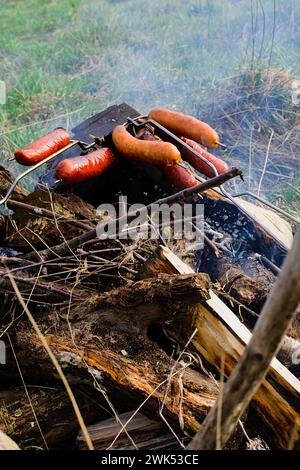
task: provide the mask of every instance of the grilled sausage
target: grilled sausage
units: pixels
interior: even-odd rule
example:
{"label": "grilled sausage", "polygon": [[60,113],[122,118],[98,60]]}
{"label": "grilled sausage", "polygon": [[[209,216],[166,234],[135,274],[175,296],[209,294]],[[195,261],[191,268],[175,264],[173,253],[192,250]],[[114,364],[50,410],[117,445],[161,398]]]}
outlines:
{"label": "grilled sausage", "polygon": [[171,165],[162,167],[162,172],[167,178],[170,182],[172,184],[179,190],[196,186],[199,183],[190,170],[182,167],[177,164]]}
{"label": "grilled sausage", "polygon": [[186,115],[182,113],[161,108],[157,108],[150,111],[148,117],[154,120],[175,134],[190,138],[208,148],[218,148],[219,137],[216,131],[206,123],[199,120],[192,116]]}
{"label": "grilled sausage", "polygon": [[[172,184],[179,190],[186,189],[184,188],[192,187],[198,184],[198,182],[191,171],[180,166],[177,163],[172,165],[161,165],[160,169],[169,181]],[[146,129],[142,129],[137,133],[137,137],[142,140],[151,141],[159,141],[160,139],[156,136],[155,136]]]}
{"label": "grilled sausage", "polygon": [[56,128],[56,129],[33,142],[23,149],[16,150],[14,154],[16,159],[20,164],[29,166],[37,163],[43,160],[54,153],[58,151],[69,144],[71,139],[70,136],[66,130],[62,128]]}
{"label": "grilled sausage", "polygon": [[[219,174],[225,173],[229,170],[229,166],[222,160],[203,149],[198,143],[192,140],[188,139],[184,137],[181,137],[181,140],[187,144],[214,165]],[[196,169],[207,176],[214,177],[215,175],[214,171],[204,162],[190,151],[184,148],[181,150],[183,159],[187,161]]]}
{"label": "grilled sausage", "polygon": [[118,160],[117,156],[108,148],[100,148],[83,156],[71,157],[61,161],[57,166],[55,174],[56,178],[66,183],[76,183],[90,179],[100,175],[116,164]]}
{"label": "grilled sausage", "polygon": [[113,143],[117,151],[123,156],[129,159],[144,162],[156,164],[172,164],[180,160],[181,156],[179,150],[172,144],[168,142],[158,141],[144,141],[132,136],[124,126],[119,125],[115,127],[112,133],[112,137]]}

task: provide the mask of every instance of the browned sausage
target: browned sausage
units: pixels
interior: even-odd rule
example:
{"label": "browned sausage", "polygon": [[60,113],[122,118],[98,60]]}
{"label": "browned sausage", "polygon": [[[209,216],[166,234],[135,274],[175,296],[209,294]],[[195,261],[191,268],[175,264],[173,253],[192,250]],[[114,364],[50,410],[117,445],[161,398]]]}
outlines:
{"label": "browned sausage", "polygon": [[132,136],[125,127],[120,125],[115,127],[112,133],[112,140],[117,151],[123,156],[129,159],[156,164],[171,164],[180,160],[181,156],[179,150],[172,144],[168,142],[158,141],[144,141]]}
{"label": "browned sausage", "polygon": [[198,181],[190,170],[182,167],[177,164],[162,167],[162,172],[173,185],[179,190],[196,186],[199,182]]}
{"label": "browned sausage", "polygon": [[68,158],[62,161],[57,165],[55,174],[56,178],[66,183],[74,183],[84,181],[100,175],[116,164],[118,160],[117,156],[108,148],[101,148],[82,156]]}
{"label": "browned sausage", "polygon": [[208,148],[218,148],[219,137],[216,131],[206,123],[199,120],[192,116],[186,115],[182,113],[161,108],[157,108],[150,111],[148,117],[154,120],[175,134],[190,138]]}
{"label": "browned sausage", "polygon": [[16,159],[20,164],[29,166],[37,163],[43,160],[54,153],[58,151],[69,144],[71,139],[70,136],[66,130],[62,128],[56,128],[56,129],[33,142],[23,149],[16,150],[14,154]]}
{"label": "browned sausage", "polygon": [[[225,173],[229,170],[229,166],[222,160],[203,149],[198,143],[184,137],[181,137],[181,140],[187,144],[205,158],[215,166],[219,174]],[[188,149],[182,148],[181,152],[183,159],[187,160],[193,167],[199,171],[207,176],[211,177],[215,176],[214,171],[204,162],[190,151]]]}
{"label": "browned sausage", "polygon": [[[179,190],[185,189],[186,188],[193,187],[198,184],[198,181],[190,170],[184,168],[180,166],[177,163],[172,165],[161,165],[160,168],[162,172],[170,182],[172,184]],[[161,140],[156,136],[155,136],[146,129],[142,129],[137,133],[137,137],[142,140],[150,141],[154,141]]]}

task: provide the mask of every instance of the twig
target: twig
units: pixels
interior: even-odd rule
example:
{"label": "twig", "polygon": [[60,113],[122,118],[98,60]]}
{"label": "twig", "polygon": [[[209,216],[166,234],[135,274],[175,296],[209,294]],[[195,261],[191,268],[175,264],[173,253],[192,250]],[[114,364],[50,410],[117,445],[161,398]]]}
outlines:
{"label": "twig", "polygon": [[[140,214],[147,213],[154,205],[159,206],[163,204],[169,204],[183,200],[195,193],[200,193],[221,185],[227,181],[238,176],[242,176],[241,170],[237,168],[233,168],[228,172],[201,183],[191,188],[188,188],[149,204],[139,211]],[[23,257],[29,260],[35,260],[39,259],[43,260],[47,260],[52,258],[54,251],[58,257],[65,256],[70,250],[74,250],[84,243],[97,238],[98,230],[106,230],[108,222],[103,222],[99,227],[88,231],[84,234],[74,238],[67,243],[62,243],[58,245],[54,246],[50,249],[46,249],[37,253],[36,252],[32,252]],[[128,222],[136,216],[131,217],[127,214],[116,219],[115,224],[121,226],[123,223]]]}
{"label": "twig", "polygon": [[61,215],[57,215],[48,209],[42,208],[35,206],[22,202],[13,200],[9,200],[6,205],[10,208],[19,208],[24,209],[35,215],[38,215],[48,217],[52,219],[55,219],[59,222],[63,221],[63,222],[78,226],[79,227],[86,230],[91,230],[91,225],[85,224],[85,223],[75,219],[71,219],[67,217]]}
{"label": "twig", "polygon": [[[59,286],[52,283],[46,283],[36,282],[36,278],[27,278],[20,276],[15,276],[14,279],[19,283],[25,285],[35,286],[38,290],[42,290],[45,296],[45,290],[47,293],[51,292],[63,297],[69,298],[70,293],[69,289],[63,286]],[[0,279],[0,287],[7,289],[10,284],[5,278],[11,276],[10,272],[6,271],[0,271],[0,276],[2,276],[2,279]],[[72,295],[77,299],[82,299],[82,297],[78,294]]]}
{"label": "twig", "polygon": [[265,159],[264,164],[263,170],[261,175],[258,187],[257,193],[258,197],[260,194],[262,182],[264,177],[267,166],[269,156],[270,148],[274,133],[274,130],[272,129],[270,137],[268,144],[266,155]]}
{"label": "twig", "polygon": [[74,395],[63,371],[50,347],[35,320],[31,314],[24,301],[16,283],[12,275],[8,271],[9,278],[18,300],[25,312],[34,330],[46,351],[54,366],[65,388],[70,400],[72,405],[80,427],[83,435],[86,441],[87,446],[89,450],[94,450],[94,447],[81,413],[77,403]]}

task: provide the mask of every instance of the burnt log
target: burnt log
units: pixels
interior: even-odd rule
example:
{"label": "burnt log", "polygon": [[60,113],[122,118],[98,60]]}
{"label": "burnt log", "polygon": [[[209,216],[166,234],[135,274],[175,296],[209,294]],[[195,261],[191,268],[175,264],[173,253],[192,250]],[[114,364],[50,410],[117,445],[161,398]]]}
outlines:
{"label": "burnt log", "polygon": [[[2,391],[0,391],[0,429],[4,432],[18,444],[21,449],[30,449],[39,448],[44,450],[64,447],[68,445],[78,432],[79,426],[72,408],[69,398],[64,389],[59,386],[55,386],[49,387],[29,386],[26,393],[24,388],[18,388]],[[86,388],[84,389],[77,388],[73,390],[84,420],[87,424],[107,416],[107,412],[105,412],[94,392]]]}

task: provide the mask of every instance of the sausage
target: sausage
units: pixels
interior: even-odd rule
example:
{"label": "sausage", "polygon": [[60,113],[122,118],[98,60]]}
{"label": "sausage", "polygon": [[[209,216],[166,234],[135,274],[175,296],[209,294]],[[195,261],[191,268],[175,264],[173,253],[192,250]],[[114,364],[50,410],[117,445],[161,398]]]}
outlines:
{"label": "sausage", "polygon": [[175,134],[190,138],[208,148],[217,148],[219,145],[219,137],[216,131],[206,123],[199,120],[192,116],[186,115],[182,113],[161,108],[157,108],[150,111],[148,117],[154,120]]}
{"label": "sausage", "polygon": [[[225,173],[229,170],[229,166],[222,160],[208,152],[204,149],[196,142],[192,140],[188,139],[184,137],[181,137],[181,140],[187,144],[205,158],[215,166],[219,174]],[[214,171],[204,162],[190,151],[184,148],[181,149],[183,159],[187,160],[194,168],[198,170],[202,173],[209,177],[214,177],[215,175]]]}
{"label": "sausage", "polygon": [[[182,167],[177,164],[171,165],[161,165],[160,169],[172,185],[173,184],[179,191],[186,188],[193,187],[198,184],[198,180],[196,179],[191,171]],[[142,129],[137,133],[137,137],[142,140],[151,141],[160,141],[159,137],[153,135],[150,131],[146,129]]]}
{"label": "sausage", "polygon": [[172,144],[168,142],[158,141],[144,141],[132,136],[124,126],[120,125],[115,127],[112,133],[112,141],[117,151],[123,156],[129,159],[156,164],[172,164],[178,161],[180,161],[181,157],[179,150]]}
{"label": "sausage", "polygon": [[65,129],[61,128],[56,128],[56,129],[33,142],[23,149],[19,149],[15,151],[14,155],[16,159],[20,164],[28,166],[33,165],[39,162],[68,145],[70,143],[71,137]]}
{"label": "sausage", "polygon": [[194,176],[192,172],[188,169],[182,167],[177,164],[162,167],[163,174],[167,177],[171,184],[172,184],[179,190],[196,186],[199,182]]}
{"label": "sausage", "polygon": [[56,178],[66,183],[76,183],[90,179],[100,175],[116,164],[119,158],[108,148],[101,148],[82,156],[71,157],[61,161],[56,168],[55,174]]}

